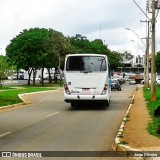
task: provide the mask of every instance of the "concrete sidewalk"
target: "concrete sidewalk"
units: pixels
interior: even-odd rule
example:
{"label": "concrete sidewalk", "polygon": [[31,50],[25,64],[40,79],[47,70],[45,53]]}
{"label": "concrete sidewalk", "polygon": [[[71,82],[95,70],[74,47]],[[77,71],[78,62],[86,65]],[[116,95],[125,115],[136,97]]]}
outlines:
{"label": "concrete sidewalk", "polygon": [[156,156],[152,158],[150,157],[141,157],[143,158],[137,157],[133,157],[131,158],[142,159],[151,159],[160,160],[160,138],[150,135],[146,129],[150,120],[151,120],[149,113],[146,106],[147,105],[145,100],[143,96],[143,85],[137,85],[137,91],[135,91],[127,112],[122,123],[119,131],[114,143],[113,148],[118,151],[124,151],[125,153],[129,151],[142,151],[146,152],[153,151],[159,151],[158,154],[159,157],[156,157]]}

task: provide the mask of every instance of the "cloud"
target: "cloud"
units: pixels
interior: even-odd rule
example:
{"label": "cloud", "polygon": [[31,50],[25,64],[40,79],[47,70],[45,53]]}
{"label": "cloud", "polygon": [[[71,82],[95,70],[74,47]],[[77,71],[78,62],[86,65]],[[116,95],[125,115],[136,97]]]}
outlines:
{"label": "cloud", "polygon": [[[84,35],[88,38],[93,40],[100,37],[100,24],[101,26],[101,36],[105,42],[111,48],[116,48],[111,46],[117,46],[117,48],[128,48],[129,44],[133,46],[129,39],[135,38],[137,40],[134,34],[124,29],[125,27],[130,28],[136,31],[142,38],[146,33],[145,28],[146,30],[145,24],[140,23],[140,19],[145,20],[146,19],[144,15],[134,3],[132,0],[110,0],[112,1],[104,0],[41,0],[6,0],[1,2],[0,18],[1,26],[0,34],[1,36],[1,40],[0,47],[5,48],[9,41],[18,34],[25,29],[37,27],[42,28],[51,28],[58,31],[62,32],[66,36],[73,36],[76,34],[80,34]],[[139,0],[139,5],[145,10],[146,0]]]}

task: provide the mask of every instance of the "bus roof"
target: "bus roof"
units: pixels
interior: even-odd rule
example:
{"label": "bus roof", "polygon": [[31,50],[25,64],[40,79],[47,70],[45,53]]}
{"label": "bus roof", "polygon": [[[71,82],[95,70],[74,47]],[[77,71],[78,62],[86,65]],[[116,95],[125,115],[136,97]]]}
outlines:
{"label": "bus roof", "polygon": [[107,57],[107,56],[103,54],[99,54],[85,53],[81,54],[83,53],[79,54],[70,54],[66,55],[66,57],[75,56],[100,56]]}

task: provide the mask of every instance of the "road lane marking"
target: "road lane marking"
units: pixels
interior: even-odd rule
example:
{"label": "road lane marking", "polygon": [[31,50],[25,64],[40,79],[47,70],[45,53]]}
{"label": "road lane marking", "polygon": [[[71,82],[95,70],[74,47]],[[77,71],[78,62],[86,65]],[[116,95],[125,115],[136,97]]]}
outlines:
{"label": "road lane marking", "polygon": [[52,117],[53,116],[59,113],[60,112],[57,112],[50,114],[45,117],[47,118]]}
{"label": "road lane marking", "polygon": [[13,132],[7,132],[2,134],[1,133],[0,138],[1,138],[8,135],[12,133]]}

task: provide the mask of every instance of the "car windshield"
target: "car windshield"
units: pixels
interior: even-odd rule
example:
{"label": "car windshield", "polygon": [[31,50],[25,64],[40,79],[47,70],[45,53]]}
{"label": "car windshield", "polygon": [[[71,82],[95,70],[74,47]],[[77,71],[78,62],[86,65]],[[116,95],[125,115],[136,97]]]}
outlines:
{"label": "car windshield", "polygon": [[70,56],[67,60],[66,66],[66,70],[69,71],[79,71],[86,72],[101,71],[105,71],[107,70],[105,57],[101,56]]}

